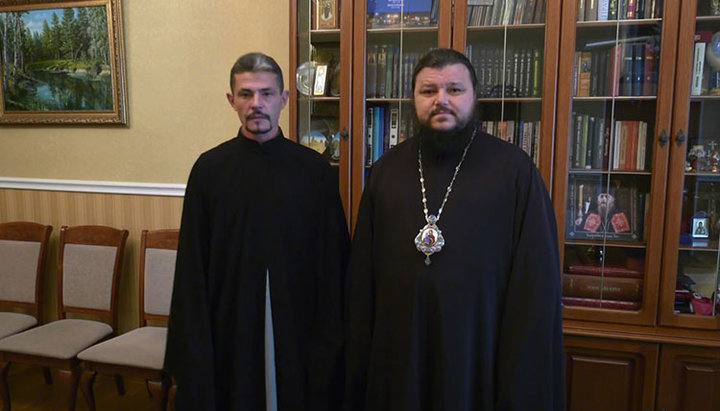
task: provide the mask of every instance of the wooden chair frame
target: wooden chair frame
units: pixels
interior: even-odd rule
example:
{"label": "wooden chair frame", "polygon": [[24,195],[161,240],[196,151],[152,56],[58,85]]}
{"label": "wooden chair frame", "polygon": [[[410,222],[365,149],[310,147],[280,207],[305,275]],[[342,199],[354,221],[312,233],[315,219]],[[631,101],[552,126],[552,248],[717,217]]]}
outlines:
{"label": "wooden chair frame", "polygon": [[49,225],[45,225],[33,222],[22,221],[12,222],[0,223],[0,239],[4,240],[19,241],[31,241],[40,243],[40,249],[38,257],[36,278],[35,281],[35,294],[33,303],[5,300],[0,300],[0,310],[13,310],[18,309],[24,311],[33,316],[41,323],[42,303],[42,287],[46,264],[47,252],[51,234],[53,227]]}
{"label": "wooden chair frame", "polygon": [[[148,392],[153,399],[156,409],[160,411],[165,411],[168,401],[168,395],[171,384],[169,376],[162,370],[157,370],[84,360],[83,365],[84,370],[81,377],[80,386],[89,408],[92,411],[96,409],[93,387],[94,380],[98,373],[115,375],[118,392],[124,395],[124,388],[121,375],[140,377],[146,380]],[[148,248],[175,250],[177,249],[179,230],[175,229],[152,230],[142,230],[140,253],[139,270],[139,321],[140,327],[148,326],[148,321],[168,322],[168,315],[149,314],[145,312],[145,274],[146,252]]]}
{"label": "wooden chair frame", "polygon": [[[118,276],[121,271],[125,246],[128,235],[128,231],[105,226],[61,226],[60,236],[58,274],[58,320],[67,318],[68,313],[90,314],[95,315],[112,324],[114,334],[117,330],[117,317],[116,308]],[[110,310],[98,310],[75,307],[68,307],[63,304],[63,255],[66,244],[100,245],[117,247],[112,283]],[[4,406],[3,411],[11,411],[10,393],[7,379],[10,364],[15,363],[40,366],[46,369],[53,368],[58,370],[58,383],[66,394],[64,401],[65,409],[72,411],[75,407],[77,386],[80,373],[79,360],[75,357],[68,359],[62,359],[12,352],[0,352],[0,393]],[[45,371],[46,382],[51,383],[49,371]]]}

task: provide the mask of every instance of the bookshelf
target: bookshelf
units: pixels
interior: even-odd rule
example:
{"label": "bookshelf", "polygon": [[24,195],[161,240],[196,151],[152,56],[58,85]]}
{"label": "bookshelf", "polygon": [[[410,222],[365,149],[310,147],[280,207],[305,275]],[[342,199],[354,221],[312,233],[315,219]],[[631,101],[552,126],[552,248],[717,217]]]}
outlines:
{"label": "bookshelf", "polygon": [[[720,199],[719,136],[720,97],[713,95],[712,74],[697,52],[696,42],[710,42],[706,34],[720,31],[720,17],[710,15],[710,1],[578,0],[563,10],[559,58],[552,198],[557,216],[563,278],[563,294],[568,376],[568,410],[621,409],[688,409],[688,403],[678,404],[678,398],[692,398],[693,409],[720,409],[719,398],[697,395],[707,381],[720,381],[720,302],[716,305],[720,266],[719,232],[716,199]],[[582,387],[603,387],[592,393],[584,392]]]}
{"label": "bookshelf", "polygon": [[349,136],[352,125],[350,109],[351,96],[352,38],[352,0],[304,0],[290,2],[290,60],[294,70],[289,73],[289,91],[290,130],[286,133],[290,138],[319,152],[337,170],[340,194],[345,211],[349,216],[350,208],[350,149]]}

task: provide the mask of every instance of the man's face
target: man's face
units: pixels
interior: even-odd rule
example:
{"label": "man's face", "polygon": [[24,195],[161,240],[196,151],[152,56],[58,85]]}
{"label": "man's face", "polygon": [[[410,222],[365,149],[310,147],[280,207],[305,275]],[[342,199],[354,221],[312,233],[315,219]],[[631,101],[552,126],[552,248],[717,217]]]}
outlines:
{"label": "man's face", "polygon": [[242,125],[241,129],[246,137],[262,142],[266,141],[276,136],[278,132],[278,118],[288,99],[288,92],[280,90],[277,79],[276,74],[259,70],[258,72],[244,72],[234,74],[234,84],[232,93],[227,93],[228,102],[237,113]]}
{"label": "man's face", "polygon": [[414,103],[419,124],[438,131],[449,131],[463,128],[472,118],[476,103],[475,94],[468,69],[462,64],[458,63],[439,68],[426,67],[419,71],[416,77],[414,93]]}
{"label": "man's face", "polygon": [[611,194],[607,193],[600,193],[597,197],[598,206],[598,210],[601,215],[604,216],[613,211],[614,207],[614,203],[615,199]]}

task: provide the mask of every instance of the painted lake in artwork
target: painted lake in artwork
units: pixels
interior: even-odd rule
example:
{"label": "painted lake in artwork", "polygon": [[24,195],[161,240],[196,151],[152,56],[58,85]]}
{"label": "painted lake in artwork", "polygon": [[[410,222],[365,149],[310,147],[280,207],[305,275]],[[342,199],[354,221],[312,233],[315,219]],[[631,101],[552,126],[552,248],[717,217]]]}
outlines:
{"label": "painted lake in artwork", "polygon": [[35,111],[113,111],[113,94],[106,12],[105,7],[91,6],[41,10],[17,11],[0,13],[0,77],[4,107],[6,112]]}

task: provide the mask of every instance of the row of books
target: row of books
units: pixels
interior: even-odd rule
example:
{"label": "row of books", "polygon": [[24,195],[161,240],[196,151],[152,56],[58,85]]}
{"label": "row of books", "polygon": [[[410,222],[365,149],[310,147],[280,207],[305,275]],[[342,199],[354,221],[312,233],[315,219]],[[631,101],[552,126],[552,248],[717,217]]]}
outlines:
{"label": "row of books", "polygon": [[400,48],[391,44],[370,44],[368,48],[366,71],[366,98],[409,98],[413,95],[411,88],[412,71],[420,58],[425,53],[415,52],[400,53]]}
{"label": "row of books", "polygon": [[481,130],[520,147],[531,157],[535,164],[538,164],[539,154],[539,145],[541,126],[541,121],[520,121],[516,122],[512,121],[481,121]]}
{"label": "row of books", "polygon": [[571,240],[579,240],[642,241],[646,236],[645,218],[647,211],[649,196],[648,190],[639,188],[634,179],[611,177],[609,181],[601,175],[586,175],[570,174],[567,193],[568,197],[566,220],[566,239]]}
{"label": "row of books", "polygon": [[617,120],[614,124],[615,128],[612,137],[612,147],[610,147],[611,136],[609,122],[603,117],[596,117],[591,115],[573,113],[573,129],[574,137],[570,158],[572,167],[578,169],[588,169],[605,170],[610,166],[613,170],[645,170],[647,165],[648,149],[647,150],[648,123],[640,121]]}
{"label": "row of books", "polygon": [[517,49],[477,44],[468,44],[465,51],[476,71],[478,83],[478,97],[484,98],[503,97],[540,97],[542,90],[542,54],[539,48],[525,48]]}
{"label": "row of books", "polygon": [[382,105],[375,105],[366,107],[366,154],[365,152],[366,165],[369,166],[380,158],[384,152],[408,138],[416,127],[416,118],[407,110],[401,111],[399,107]]}
{"label": "row of books", "polygon": [[367,0],[367,26],[369,29],[376,28],[421,27],[436,26],[438,19],[438,0]]}
{"label": "row of books", "polygon": [[662,17],[663,0],[578,0],[577,17],[577,21],[592,21],[625,20],[650,19]]}
{"label": "row of books", "polygon": [[538,23],[544,23],[545,19],[546,0],[468,0],[467,17],[467,26],[516,25]]}
{"label": "row of books", "polygon": [[608,48],[589,51],[576,51],[574,56],[573,75],[573,96],[580,97],[605,96],[656,96],[659,64],[659,51],[654,41],[644,43],[620,43]]}
{"label": "row of books", "polygon": [[629,258],[627,265],[614,265],[598,263],[571,263],[565,267],[562,277],[562,300],[564,305],[627,310],[637,310],[641,309],[644,272],[641,261],[637,267],[631,267]]}
{"label": "row of books", "polygon": [[711,69],[709,64],[706,64],[706,58],[707,48],[711,47],[710,43],[714,32],[707,30],[701,30],[695,32],[695,37],[691,83],[691,95],[697,96],[707,94],[712,87],[720,87],[717,83],[710,85],[710,79]]}

